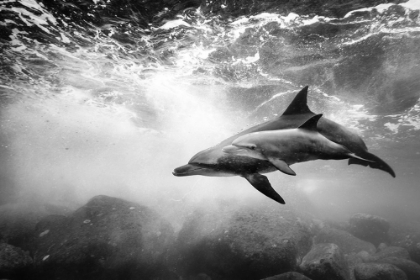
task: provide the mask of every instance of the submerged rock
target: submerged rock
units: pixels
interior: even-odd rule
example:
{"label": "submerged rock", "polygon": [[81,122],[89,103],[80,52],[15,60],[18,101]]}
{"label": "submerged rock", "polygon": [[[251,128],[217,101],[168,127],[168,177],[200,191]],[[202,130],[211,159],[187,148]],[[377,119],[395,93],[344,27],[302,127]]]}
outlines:
{"label": "submerged rock", "polygon": [[324,243],[320,244],[315,244],[309,253],[304,257],[300,266],[301,271],[307,276],[314,280],[345,280],[349,279],[349,273],[346,262],[342,253],[339,248],[336,244],[328,243]]}
{"label": "submerged rock", "polygon": [[382,249],[373,255],[369,257],[370,262],[371,261],[377,261],[391,257],[393,257],[410,260],[410,256],[408,251],[404,248],[395,246],[390,246],[388,247],[382,248]]}
{"label": "submerged rock", "polygon": [[416,280],[420,279],[420,265],[410,260],[400,258],[396,257],[387,257],[389,258],[384,258],[377,261],[376,262],[380,263],[384,263],[393,265],[405,272],[406,275],[408,280]]}
{"label": "submerged rock", "polygon": [[24,279],[29,277],[33,262],[29,254],[21,249],[11,245],[4,243],[0,243],[0,278]]}
{"label": "submerged rock", "polygon": [[371,256],[366,251],[362,251],[358,253],[352,253],[345,255],[345,259],[347,263],[349,274],[350,277],[348,278],[351,280],[356,280],[354,273],[354,268],[360,264],[364,263],[365,260],[367,256]]}
{"label": "submerged rock", "polygon": [[355,279],[358,280],[406,280],[407,278],[406,274],[401,270],[395,266],[390,264],[363,263],[356,266],[354,270]]}
{"label": "submerged rock", "polygon": [[411,228],[407,229],[404,225],[398,225],[392,228],[391,227],[392,243],[394,245],[405,248],[409,253],[411,259],[416,262],[420,264],[420,234],[418,228]]}
{"label": "submerged rock", "polygon": [[184,276],[194,275],[205,273],[213,279],[258,279],[294,270],[297,264],[297,260],[308,252],[312,244],[310,231],[304,222],[299,222],[296,216],[288,210],[277,208],[273,210],[249,207],[245,207],[237,210],[231,210],[226,207],[210,212],[196,211],[185,223],[179,234],[176,250],[178,266]]}
{"label": "submerged rock", "polygon": [[26,249],[30,246],[31,238],[34,233],[36,225],[42,218],[52,214],[62,213],[66,213],[67,209],[52,205],[42,204],[16,203],[14,204],[7,204],[0,206],[0,241],[19,247]]}
{"label": "submerged rock", "polygon": [[85,205],[67,217],[57,215],[47,217],[39,222],[37,226],[33,251],[34,261],[40,276],[52,279],[149,279],[158,276],[167,271],[164,264],[168,247],[174,239],[174,233],[171,225],[156,213],[147,207],[120,199],[104,196],[96,196]]}
{"label": "submerged rock", "polygon": [[368,242],[362,240],[343,230],[338,229],[330,227],[324,226],[314,238],[314,243],[333,243],[338,245],[343,254],[356,253],[361,251],[365,251],[371,254],[375,253],[376,249],[374,245]]}
{"label": "submerged rock", "polygon": [[380,217],[372,215],[359,213],[352,216],[349,220],[349,231],[355,236],[361,239],[372,243],[376,246],[383,242],[389,242],[389,237],[388,232],[390,228],[390,225],[388,221]]}

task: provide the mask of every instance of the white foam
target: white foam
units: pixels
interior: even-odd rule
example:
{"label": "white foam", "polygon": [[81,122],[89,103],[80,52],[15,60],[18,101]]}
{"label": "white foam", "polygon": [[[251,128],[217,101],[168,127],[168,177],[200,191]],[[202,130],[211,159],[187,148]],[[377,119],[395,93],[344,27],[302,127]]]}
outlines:
{"label": "white foam", "polygon": [[65,43],[70,43],[71,42],[69,38],[67,37],[62,33],[60,33],[61,37],[61,41]]}
{"label": "white foam", "polygon": [[420,0],[409,0],[408,2],[399,4],[400,5],[409,9],[414,10],[420,10]]}
{"label": "white foam", "polygon": [[353,13],[366,11],[371,12],[369,11],[375,10],[379,13],[381,14],[385,11],[390,7],[394,5],[396,5],[392,3],[390,4],[381,4],[374,7],[363,8],[354,10],[347,13],[344,17],[345,18],[346,18],[352,15]]}
{"label": "white foam", "polygon": [[395,134],[397,134],[400,126],[400,124],[394,124],[387,122],[389,123],[385,123],[384,126],[386,127]]}
{"label": "white foam", "polygon": [[161,29],[167,30],[172,29],[180,26],[184,26],[191,27],[191,25],[180,19],[176,19],[178,20],[174,20],[166,22],[165,24],[158,28]]}

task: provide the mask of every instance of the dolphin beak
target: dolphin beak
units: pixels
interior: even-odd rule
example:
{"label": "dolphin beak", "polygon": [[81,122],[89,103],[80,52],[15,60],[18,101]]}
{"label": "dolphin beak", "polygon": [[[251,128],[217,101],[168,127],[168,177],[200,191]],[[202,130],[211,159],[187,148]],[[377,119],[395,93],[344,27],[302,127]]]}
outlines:
{"label": "dolphin beak", "polygon": [[220,170],[215,169],[211,167],[202,166],[198,165],[191,164],[187,164],[179,167],[175,169],[172,173],[174,176],[181,177],[197,175],[210,176],[214,176],[218,177],[223,176],[223,177],[236,175],[235,173],[231,173]]}
{"label": "dolphin beak", "polygon": [[189,164],[187,164],[174,169],[175,170],[171,173],[175,176],[179,177],[183,176],[187,176],[198,175],[200,170],[204,169],[203,168]]}

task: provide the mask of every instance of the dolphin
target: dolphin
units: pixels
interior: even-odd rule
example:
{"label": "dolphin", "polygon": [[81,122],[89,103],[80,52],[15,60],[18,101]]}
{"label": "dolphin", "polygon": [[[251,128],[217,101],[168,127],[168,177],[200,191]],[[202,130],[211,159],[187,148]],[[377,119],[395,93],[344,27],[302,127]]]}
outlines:
{"label": "dolphin", "polygon": [[346,147],[331,141],[317,131],[317,124],[322,115],[322,113],[311,118],[296,129],[291,129],[255,132],[241,136],[234,140],[231,145],[223,147],[222,151],[232,155],[249,157],[268,161],[280,171],[286,174],[295,176],[296,174],[289,166],[296,163],[320,159],[327,160],[336,160],[354,158],[364,161],[366,161],[350,152]]}
{"label": "dolphin", "polygon": [[[256,125],[226,139],[214,146],[200,152],[193,156],[187,164],[174,169],[173,176],[191,176],[195,175],[210,176],[242,176],[253,186],[265,195],[280,203],[284,204],[284,200],[275,192],[266,176],[259,174],[277,170],[269,161],[260,159],[229,154],[222,151],[223,148],[232,144],[235,139],[243,135],[255,132],[297,128],[315,115],[307,105],[307,100],[308,86],[305,86],[294,98],[282,115],[263,123]],[[360,158],[369,160],[369,161],[353,158],[349,158],[349,164],[357,164],[381,170],[388,172],[391,176],[395,177],[395,173],[388,164],[378,157],[368,152],[366,145],[359,135],[339,124],[322,116],[318,121],[317,130],[328,139],[336,143],[344,146]]]}

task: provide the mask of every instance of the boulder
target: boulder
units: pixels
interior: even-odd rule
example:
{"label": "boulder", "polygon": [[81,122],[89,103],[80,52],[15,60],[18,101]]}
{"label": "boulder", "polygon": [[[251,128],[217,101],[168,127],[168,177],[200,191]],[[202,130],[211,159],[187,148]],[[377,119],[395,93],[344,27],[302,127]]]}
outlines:
{"label": "boulder", "polygon": [[343,230],[338,229],[326,226],[323,226],[320,230],[314,239],[314,243],[333,243],[339,246],[340,249],[344,254],[357,253],[361,251],[365,251],[371,254],[375,253],[376,249],[374,245],[368,242],[362,240]]}
{"label": "boulder", "polygon": [[315,244],[309,253],[304,257],[300,266],[301,271],[307,276],[314,280],[345,280],[349,279],[349,273],[348,269],[347,264],[342,253],[339,248],[336,244],[328,243],[322,243],[320,244]]}
{"label": "boulder", "polygon": [[267,278],[261,279],[264,280],[311,280],[311,279],[302,274],[295,272],[289,272]]}
{"label": "boulder", "polygon": [[409,226],[399,224],[391,228],[392,243],[393,245],[405,248],[409,253],[412,260],[420,264],[420,234],[418,229],[419,227],[418,225],[413,228]]}
{"label": "boulder", "polygon": [[33,262],[31,258],[28,253],[17,247],[4,243],[0,243],[0,278],[24,279],[28,279],[32,266]]}
{"label": "boulder", "polygon": [[187,219],[179,234],[176,248],[178,268],[185,277],[204,273],[214,279],[258,279],[294,270],[297,264],[297,260],[305,255],[310,250],[312,237],[307,225],[296,217],[291,211],[276,207],[272,209],[246,206],[233,209],[226,207],[221,207],[216,210],[197,211]]}
{"label": "boulder", "polygon": [[67,209],[52,205],[35,203],[11,203],[0,206],[0,240],[8,244],[22,248],[26,250],[28,247],[35,230],[36,225],[42,218],[52,214],[61,214],[66,213]]}
{"label": "boulder", "polygon": [[354,270],[356,266],[364,262],[365,258],[368,256],[370,256],[370,254],[365,251],[362,251],[358,253],[352,253],[345,255],[345,260],[346,260],[349,272],[349,279],[352,280],[356,280],[355,276],[354,275]]}
{"label": "boulder", "polygon": [[420,265],[413,261],[401,258],[395,257],[390,257],[386,258],[383,258],[375,262],[381,263],[390,264],[395,266],[405,272],[406,275],[408,280],[416,280],[420,279]]}
{"label": "boulder", "polygon": [[355,279],[358,280],[406,280],[407,278],[406,274],[401,270],[395,266],[390,264],[362,263],[364,264],[359,264],[355,267],[354,271]]}
{"label": "boulder", "polygon": [[390,246],[388,247],[382,248],[382,250],[380,250],[374,254],[369,257],[370,262],[371,261],[379,261],[379,260],[387,258],[392,257],[400,258],[410,260],[410,255],[407,249],[400,247],[394,246]]}
{"label": "boulder", "polygon": [[67,217],[58,215],[49,216],[43,219],[37,224],[32,251],[35,265],[40,277],[55,279],[151,279],[167,272],[165,264],[166,253],[174,238],[174,232],[170,223],[165,220],[159,215],[147,207],[120,199],[106,196],[96,196],[83,206]]}
{"label": "boulder", "polygon": [[369,242],[377,246],[381,243],[389,243],[389,237],[388,232],[390,228],[390,225],[388,221],[380,217],[372,215],[359,213],[352,216],[349,220],[349,232],[355,236],[361,239]]}

